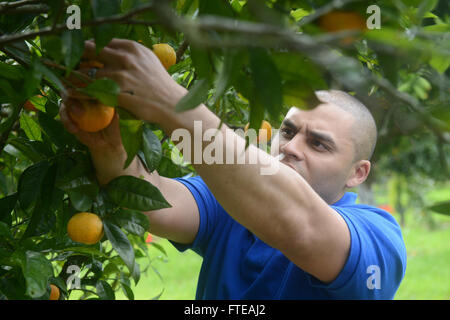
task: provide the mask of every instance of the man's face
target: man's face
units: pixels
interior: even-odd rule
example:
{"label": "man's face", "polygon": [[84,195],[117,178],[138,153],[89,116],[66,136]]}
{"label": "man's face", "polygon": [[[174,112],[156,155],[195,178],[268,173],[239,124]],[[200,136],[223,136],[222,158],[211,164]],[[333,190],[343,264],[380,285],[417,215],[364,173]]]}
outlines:
{"label": "man's face", "polygon": [[332,104],[324,103],[311,110],[305,111],[294,107],[290,109],[284,120],[278,133],[273,140],[271,152],[274,157],[280,154],[285,155],[281,162],[291,167],[300,174],[321,197],[329,204],[336,202],[342,196],[353,164],[354,151],[354,145],[351,139],[351,129],[354,119],[352,115]]}

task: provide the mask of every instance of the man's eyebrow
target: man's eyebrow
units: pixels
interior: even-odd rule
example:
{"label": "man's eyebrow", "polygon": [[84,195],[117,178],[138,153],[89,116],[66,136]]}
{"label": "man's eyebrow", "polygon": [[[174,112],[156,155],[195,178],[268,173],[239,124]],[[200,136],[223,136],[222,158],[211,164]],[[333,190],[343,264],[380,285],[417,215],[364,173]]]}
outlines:
{"label": "man's eyebrow", "polygon": [[[307,129],[306,132],[307,136],[313,137],[319,140],[328,144],[330,148],[334,149],[338,149],[336,143],[333,138],[329,135],[325,133],[317,131]],[[301,128],[297,127],[295,123],[288,119],[284,119],[286,120],[283,120],[282,125],[288,127],[292,130],[296,132]]]}
{"label": "man's eyebrow", "polygon": [[288,127],[294,131],[298,131],[299,129],[292,121],[288,119],[284,119],[282,123],[282,125],[284,125]]}
{"label": "man's eyebrow", "polygon": [[323,142],[330,144],[328,145],[334,149],[337,149],[337,146],[333,138],[329,135],[328,134],[312,130],[307,130],[307,135],[315,138]]}

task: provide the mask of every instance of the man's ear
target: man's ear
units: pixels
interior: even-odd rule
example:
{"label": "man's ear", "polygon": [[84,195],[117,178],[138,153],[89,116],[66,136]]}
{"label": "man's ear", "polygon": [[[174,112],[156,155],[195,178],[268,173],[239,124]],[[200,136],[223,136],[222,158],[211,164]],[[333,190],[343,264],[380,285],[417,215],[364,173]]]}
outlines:
{"label": "man's ear", "polygon": [[367,178],[369,174],[371,168],[371,164],[370,161],[366,160],[360,160],[354,164],[349,177],[348,178],[346,185],[347,188],[353,188],[363,183]]}

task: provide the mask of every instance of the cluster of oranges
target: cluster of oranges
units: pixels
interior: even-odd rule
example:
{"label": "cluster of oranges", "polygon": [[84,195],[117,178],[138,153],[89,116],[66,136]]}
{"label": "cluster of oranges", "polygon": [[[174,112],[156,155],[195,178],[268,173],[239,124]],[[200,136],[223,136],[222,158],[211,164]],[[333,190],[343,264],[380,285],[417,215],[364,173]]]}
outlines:
{"label": "cluster of oranges", "polygon": [[[81,113],[75,113],[72,105],[68,105],[68,113],[72,121],[82,130],[88,132],[97,132],[109,126],[114,116],[114,108],[110,106],[105,105],[94,99],[84,99],[79,100],[80,106],[84,111]],[[163,43],[153,44],[152,50],[159,59],[166,70],[176,63],[176,52],[169,44]],[[105,66],[99,61],[82,61],[80,63],[79,68],[95,68],[100,69]],[[23,106],[26,110],[38,112],[38,110],[29,99]],[[84,83],[77,83],[76,87],[83,87],[87,85]],[[42,97],[40,94],[38,97]]]}
{"label": "cluster of oranges", "polygon": [[[77,125],[82,130],[88,132],[97,132],[109,126],[114,116],[114,108],[103,104],[96,100],[81,100],[82,105],[84,112],[80,114],[75,114],[69,105],[68,108],[68,113],[70,117]],[[153,45],[152,50],[166,69],[166,70],[176,63],[176,53],[172,47],[168,44],[162,43]],[[80,67],[89,68],[103,68],[103,64],[97,61],[86,61],[80,63]]]}

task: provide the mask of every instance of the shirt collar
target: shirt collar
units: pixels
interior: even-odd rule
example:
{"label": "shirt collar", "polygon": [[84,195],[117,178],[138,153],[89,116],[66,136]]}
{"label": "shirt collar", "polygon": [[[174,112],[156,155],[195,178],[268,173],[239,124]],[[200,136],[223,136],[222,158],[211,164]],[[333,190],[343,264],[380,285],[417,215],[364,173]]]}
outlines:
{"label": "shirt collar", "polygon": [[332,204],[334,206],[340,206],[344,205],[355,204],[356,200],[358,196],[356,193],[352,192],[346,192],[339,200]]}

